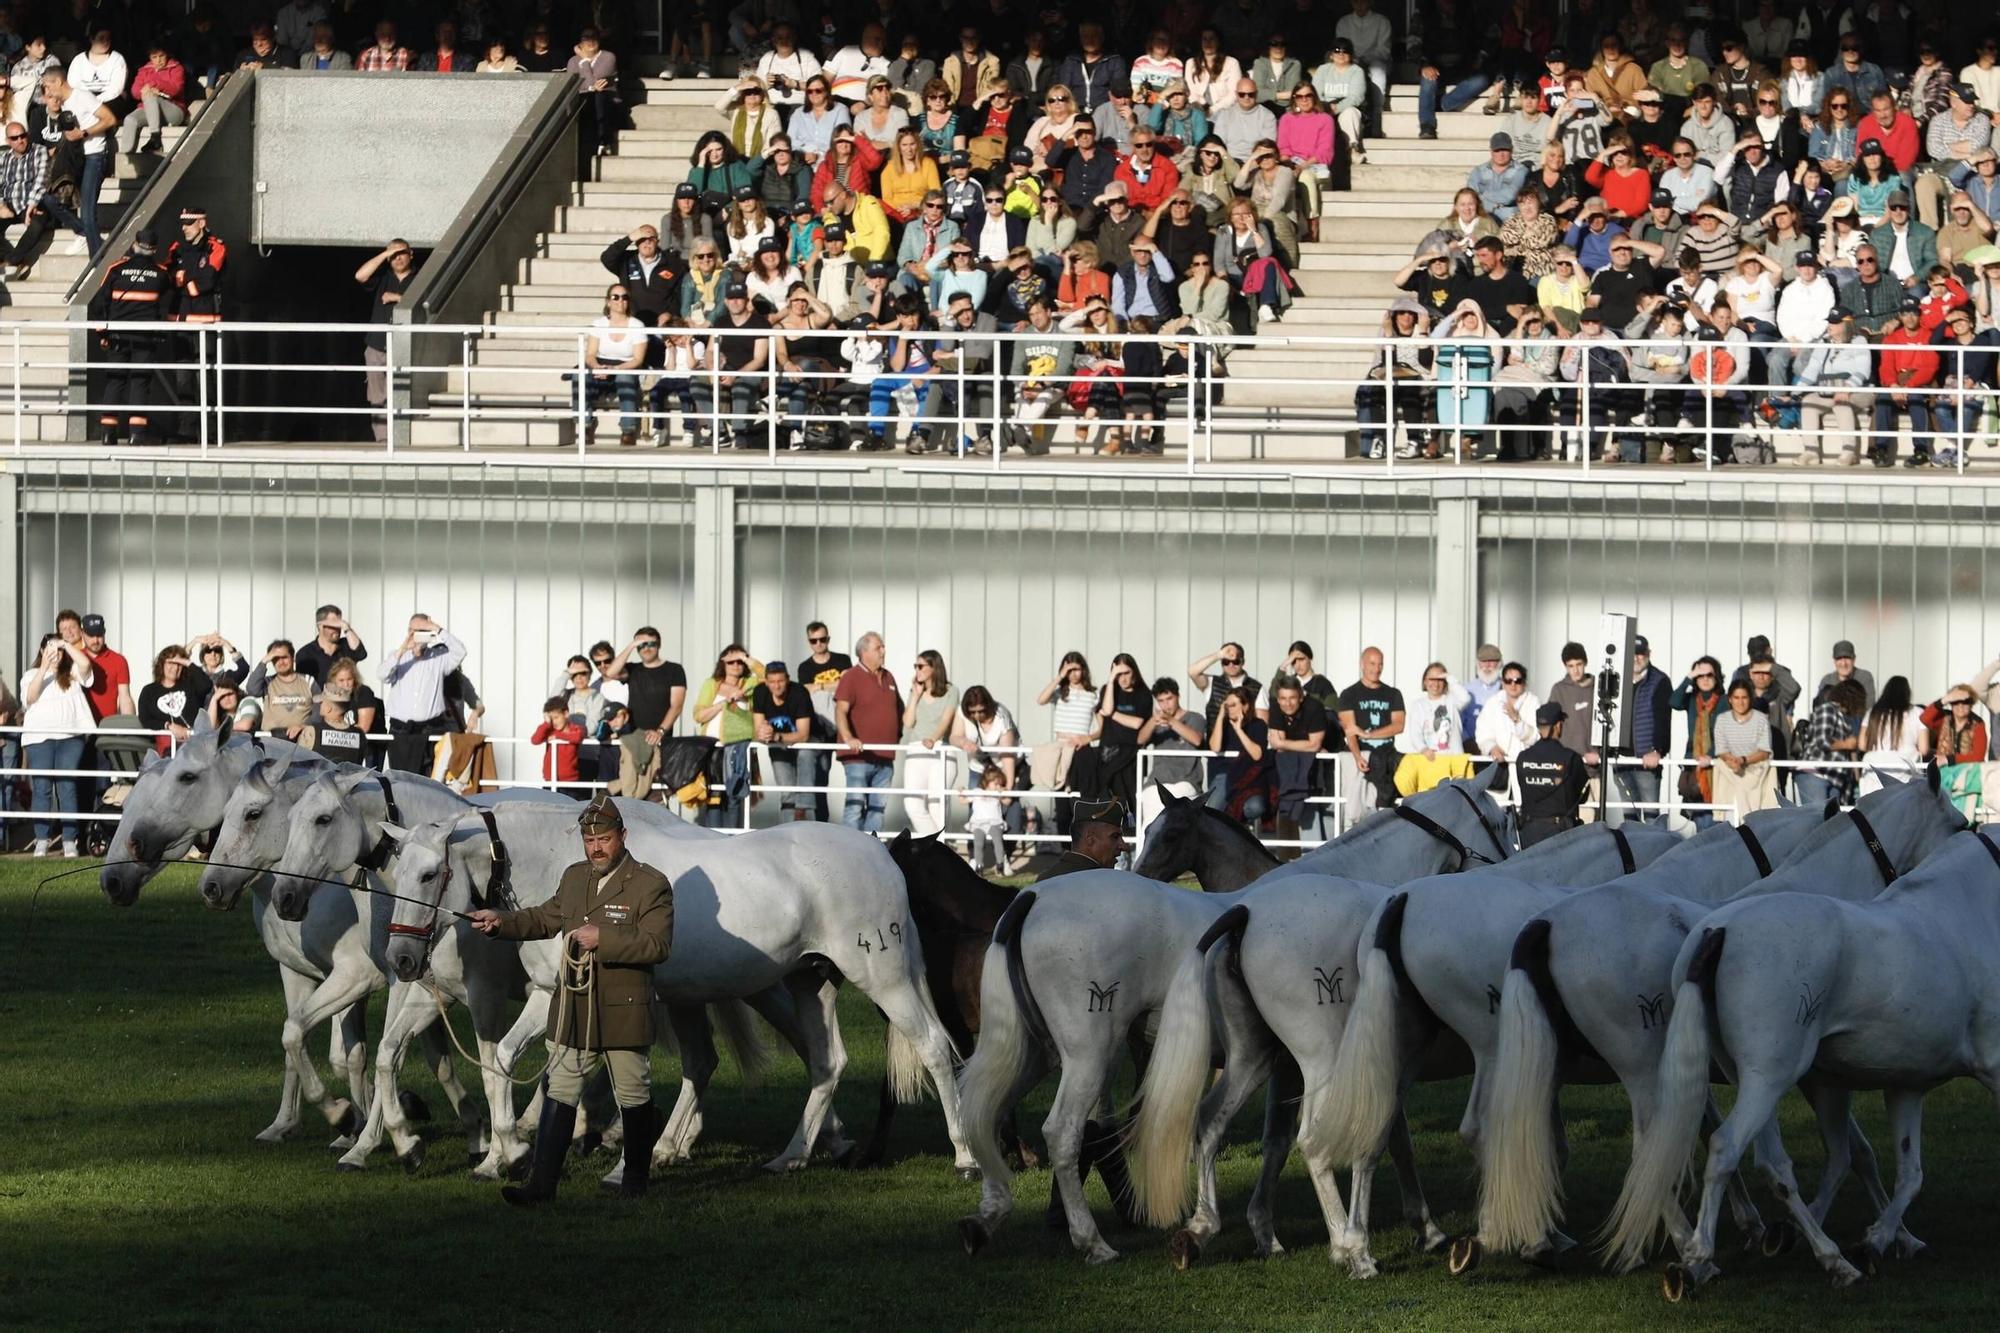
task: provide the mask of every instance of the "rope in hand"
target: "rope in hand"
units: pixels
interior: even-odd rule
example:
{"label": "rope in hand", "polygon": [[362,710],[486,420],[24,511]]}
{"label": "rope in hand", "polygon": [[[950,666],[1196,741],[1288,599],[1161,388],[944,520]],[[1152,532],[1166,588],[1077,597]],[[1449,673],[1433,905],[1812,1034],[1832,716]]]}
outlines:
{"label": "rope in hand", "polygon": [[[559,965],[556,989],[557,1012],[553,1030],[560,1032],[565,1030],[572,995],[587,997],[577,1002],[586,1005],[584,1043],[578,1050],[578,1074],[582,1074],[580,1052],[591,1049],[591,1040],[595,1035],[596,1006],[594,996],[596,961],[594,952],[577,948],[573,937],[565,936],[563,956]],[[504,1079],[517,1086],[526,1086],[540,1081],[554,1061],[553,1051],[542,1068],[531,1075],[518,1076],[485,1061],[468,1050],[460,1041],[450,1021],[445,997],[428,968],[428,956],[423,980],[436,1005],[440,1021],[453,1045],[461,1056],[483,1071]]]}

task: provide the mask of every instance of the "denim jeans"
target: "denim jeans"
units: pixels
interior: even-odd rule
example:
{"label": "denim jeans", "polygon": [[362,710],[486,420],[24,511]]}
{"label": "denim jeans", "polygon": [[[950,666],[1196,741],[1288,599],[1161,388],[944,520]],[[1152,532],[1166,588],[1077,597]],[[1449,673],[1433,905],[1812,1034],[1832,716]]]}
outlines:
{"label": "denim jeans", "polygon": [[105,152],[85,155],[78,187],[80,214],[71,210],[52,194],[43,195],[40,207],[64,227],[86,237],[90,257],[95,260],[102,245],[97,223],[98,196],[112,159],[112,145],[107,139]]}
{"label": "denim jeans", "polygon": [[639,377],[633,373],[613,373],[600,380],[590,373],[585,371],[580,381],[578,372],[572,371],[564,374],[565,381],[578,385],[578,400],[575,408],[579,413],[588,412],[602,396],[614,392],[620,413],[618,424],[621,431],[635,431],[638,427],[637,417],[640,399]]}
{"label": "denim jeans", "polygon": [[1792,774],[1795,802],[1799,807],[1821,809],[1838,794],[1832,780],[1819,774],[1800,770]]}
{"label": "denim jeans", "polygon": [[[772,784],[783,787],[800,785],[801,761],[805,756],[784,746],[773,744],[767,749],[772,769]],[[781,798],[781,807],[785,812],[802,811],[810,815],[812,794],[786,791]]]}
{"label": "denim jeans", "polygon": [[[832,758],[830,752],[822,750],[805,750],[797,754],[798,785],[809,787],[824,787],[830,785]],[[800,807],[811,811],[813,820],[826,823],[829,818],[828,792],[823,791],[799,793]],[[817,741],[820,737],[816,730],[813,739]]]}
{"label": "denim jeans", "polygon": [[[1269,806],[1261,792],[1247,797],[1243,809],[1243,823],[1254,824],[1269,813]],[[1210,808],[1227,812],[1229,802],[1227,778],[1218,778],[1211,787],[1204,798],[1205,804]]]}
{"label": "denim jeans", "polygon": [[1643,822],[1660,818],[1661,812],[1657,807],[1661,790],[1661,770],[1636,767],[1619,767],[1614,770],[1621,793],[1627,802],[1644,803],[1645,808],[1625,811],[1624,818]]}
{"label": "denim jeans", "polygon": [[721,745],[723,780],[720,802],[709,806],[703,813],[702,825],[716,829],[739,829],[743,827],[744,804],[749,792],[749,742],[740,741]]}
{"label": "denim jeans", "polygon": [[[17,734],[0,734],[0,769],[15,769],[21,767],[21,748]],[[12,775],[0,776],[0,811],[11,810],[16,778]]]}
{"label": "denim jeans", "polygon": [[1443,89],[1442,80],[1425,79],[1420,83],[1418,115],[1420,129],[1435,129],[1438,111],[1453,112],[1469,106],[1490,88],[1493,82],[1492,75],[1476,71],[1467,75],[1448,90]]}
{"label": "denim jeans", "polygon": [[[72,842],[78,838],[78,822],[74,817],[78,810],[81,779],[69,777],[45,777],[38,771],[32,777],[32,810],[38,814],[59,811],[67,817],[61,822],[61,837]],[[79,737],[40,741],[26,746],[28,765],[33,770],[77,770],[81,767],[84,756],[85,738]],[[37,818],[34,822],[34,835],[39,841],[50,838],[51,821]]]}
{"label": "denim jeans", "polygon": [[865,790],[889,787],[895,769],[892,762],[862,758],[843,761],[844,779],[849,792],[845,800],[843,821],[848,827],[870,833],[882,831],[886,797]]}

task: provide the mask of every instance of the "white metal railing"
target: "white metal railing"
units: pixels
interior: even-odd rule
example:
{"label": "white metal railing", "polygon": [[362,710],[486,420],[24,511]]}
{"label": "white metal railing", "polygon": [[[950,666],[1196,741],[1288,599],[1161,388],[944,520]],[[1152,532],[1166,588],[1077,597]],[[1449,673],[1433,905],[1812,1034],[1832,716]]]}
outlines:
{"label": "white metal railing", "polygon": [[[1186,472],[1214,463],[1217,420],[1267,436],[1380,438],[1388,474],[1399,468],[1397,437],[1442,436],[1452,463],[1475,463],[1480,440],[1520,446],[1589,475],[1617,445],[1652,439],[1689,450],[1709,470],[1728,459],[1732,437],[1808,442],[1834,452],[1866,454],[1877,439],[1950,449],[1962,474],[1974,448],[2000,446],[2000,396],[1987,384],[1763,386],[1592,379],[1504,380],[1493,378],[1511,353],[1560,351],[1584,345],[1577,340],[1322,337],[1263,332],[1242,336],[1094,334],[1053,328],[1046,332],[919,330],[909,335],[932,347],[998,350],[980,370],[966,371],[960,356],[922,381],[956,405],[928,419],[938,451],[953,461],[1000,469],[1005,448],[972,458],[978,438],[1093,447],[1115,430],[1177,445]],[[388,428],[384,453],[449,456],[450,447],[400,448],[398,424],[440,423],[460,453],[472,451],[476,425],[494,422],[566,428],[579,457],[587,457],[591,424],[607,411],[572,386],[581,377],[614,394],[623,375],[643,423],[704,437],[706,454],[739,462],[828,461],[823,453],[792,450],[790,436],[817,427],[845,431],[868,412],[871,387],[840,370],[771,364],[731,375],[712,354],[686,376],[591,369],[589,326],[285,324],[154,325],[129,322],[109,326],[110,336],[144,336],[158,342],[125,368],[176,377],[190,401],[153,407],[151,415],[173,417],[201,453],[242,446],[246,422],[323,416],[353,423],[358,445],[372,416]],[[232,402],[227,391],[231,376],[364,375],[362,362],[293,360],[241,344],[298,334],[385,333],[391,390],[384,408],[284,402],[268,383],[255,402]],[[82,395],[90,360],[24,343],[25,334],[106,326],[0,321],[0,336],[13,350],[7,388],[15,451],[44,452],[37,419],[81,417],[87,435],[101,414],[131,409]],[[1045,374],[1026,384],[1002,365],[1022,342],[1150,344],[1186,363],[1184,373],[1154,377]],[[1853,396],[1856,426],[1773,427],[1760,409],[1801,391]],[[1337,407],[1298,402],[1296,373],[1258,373],[1246,351],[1321,363],[1313,384],[1344,391]],[[568,349],[542,366],[482,364],[480,350],[554,341]],[[893,396],[876,406],[893,446],[922,419],[923,403]],[[1525,390],[1549,422],[1494,421],[1497,394]],[[1110,378],[1120,386],[1087,421],[1069,398],[1071,388]],[[689,329],[697,344],[763,341],[769,351],[783,332]],[[399,406],[397,388],[414,377],[456,379],[456,388]],[[1962,380],[1963,361],[1992,349],[1928,346],[1943,357],[1940,377]],[[1922,410],[1897,409],[1879,434],[1872,424],[1876,401],[1893,392]],[[1384,368],[1413,349],[1423,363],[1384,392]],[[1730,348],[1741,359],[1782,347],[1800,356],[1816,345],[1759,341]],[[1658,342],[1607,338],[1587,345],[1644,357]],[[1454,365],[1484,358],[1478,373],[1443,373],[1438,353]],[[1359,421],[1353,398],[1366,389],[1372,420]],[[413,356],[413,341],[435,348],[441,360]],[[1231,399],[1262,390],[1247,412]],[[845,336],[837,327],[809,333],[818,340]],[[650,410],[664,382],[672,402]],[[1077,429],[1069,443],[1053,438],[1062,426]],[[1871,350],[1871,378],[1879,374],[1880,347]]]}

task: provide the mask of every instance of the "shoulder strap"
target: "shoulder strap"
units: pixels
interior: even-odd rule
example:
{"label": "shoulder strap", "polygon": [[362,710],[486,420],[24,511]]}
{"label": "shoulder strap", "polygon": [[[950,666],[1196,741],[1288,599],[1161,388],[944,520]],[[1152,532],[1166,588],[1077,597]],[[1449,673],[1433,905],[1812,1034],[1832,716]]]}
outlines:
{"label": "shoulder strap", "polygon": [[1857,807],[1846,812],[1860,833],[1886,888],[1898,879],[1898,873],[1887,855],[1878,835],[1863,812]]}
{"label": "shoulder strap", "polygon": [[1767,853],[1754,833],[1747,824],[1737,824],[1735,828],[1759,872],[1760,878],[1767,878],[1772,874],[1773,868]]}
{"label": "shoulder strap", "polygon": [[2000,847],[1996,847],[1992,841],[1983,837],[1979,832],[1975,831],[1972,836],[1994,860],[1997,866],[2000,866]]}

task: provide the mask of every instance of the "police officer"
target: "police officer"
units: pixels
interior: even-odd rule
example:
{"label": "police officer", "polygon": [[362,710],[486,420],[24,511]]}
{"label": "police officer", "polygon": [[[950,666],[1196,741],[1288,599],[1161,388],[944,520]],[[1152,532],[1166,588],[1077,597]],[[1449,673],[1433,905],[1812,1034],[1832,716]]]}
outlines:
{"label": "police officer", "polygon": [[[205,210],[191,204],[180,211],[181,238],[168,248],[167,264],[175,292],[173,320],[188,325],[214,324],[222,321],[221,278],[227,255],[225,242],[208,230]],[[201,390],[193,372],[180,376],[180,397],[184,408],[195,409],[201,401]],[[199,365],[198,335],[184,337],[181,352],[185,361]],[[220,338],[207,341],[208,362],[220,362]],[[215,374],[207,401],[212,404],[219,402],[220,371]],[[190,438],[198,434],[198,425],[184,431]]]}
{"label": "police officer", "polygon": [[165,321],[170,288],[167,268],[158,253],[158,236],[151,228],[139,231],[131,251],[112,262],[90,306],[91,317],[99,325],[98,343],[104,368],[103,409],[99,419],[105,445],[116,445],[128,425],[132,444],[148,444],[151,421],[147,410],[160,399],[154,388],[167,343],[162,331],[127,326]]}
{"label": "police officer", "polygon": [[1038,877],[1037,883],[1076,872],[1113,867],[1123,849],[1123,830],[1126,818],[1122,803],[1114,798],[1099,802],[1077,801],[1072,826],[1072,844],[1047,871]]}
{"label": "police officer", "polygon": [[1589,782],[1589,772],[1581,756],[1563,744],[1561,736],[1566,711],[1560,703],[1546,703],[1535,714],[1539,739],[1521,752],[1515,764],[1521,803],[1521,848],[1526,848],[1577,825],[1579,806]]}
{"label": "police officer", "polygon": [[624,1127],[624,1168],[620,1193],[629,1199],[646,1193],[652,1150],[666,1123],[651,1099],[649,1050],[654,1040],[653,967],[669,955],[673,925],[673,892],[665,875],[629,856],[623,819],[609,797],[599,796],[586,807],[578,820],[586,859],[565,869],[553,897],[535,907],[508,913],[482,909],[469,914],[472,926],[490,936],[512,940],[542,939],[566,932],[562,982],[548,1025],[549,1062],[544,1076],[545,1106],[538,1125],[528,1183],[501,1191],[508,1203],[530,1207],[554,1196],[574,1127],[583,1086],[601,1062],[607,1066]]}

